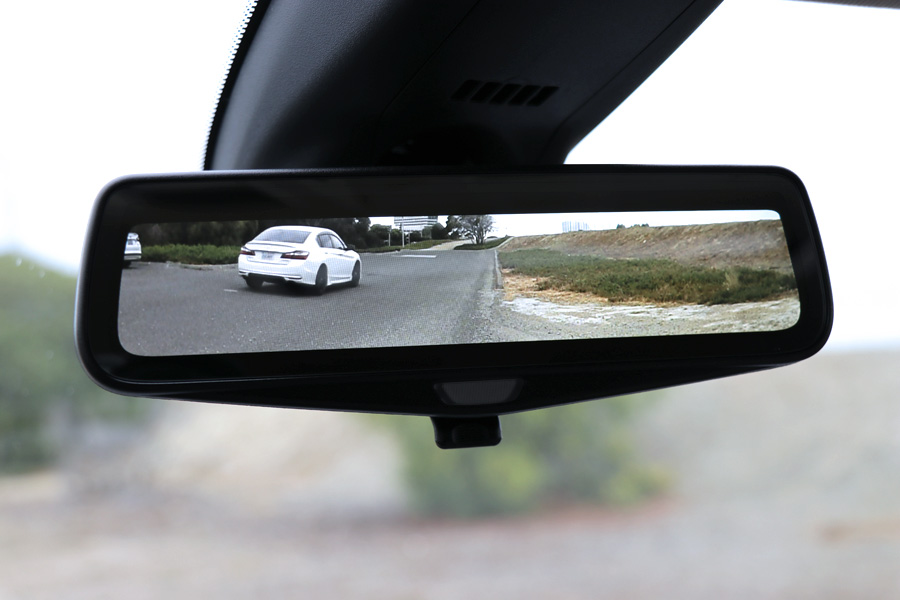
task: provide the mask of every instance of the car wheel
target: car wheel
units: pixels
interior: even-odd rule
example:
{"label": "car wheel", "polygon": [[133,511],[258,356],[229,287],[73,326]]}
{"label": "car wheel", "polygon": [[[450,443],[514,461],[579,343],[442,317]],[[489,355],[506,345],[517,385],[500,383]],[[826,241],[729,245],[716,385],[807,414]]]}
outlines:
{"label": "car wheel", "polygon": [[260,289],[263,284],[263,280],[253,276],[249,276],[244,278],[246,283],[249,288],[254,289]]}
{"label": "car wheel", "polygon": [[351,287],[356,287],[359,285],[361,276],[361,267],[360,262],[357,261],[353,267],[351,279],[350,284]]}
{"label": "car wheel", "polygon": [[319,269],[316,276],[315,284],[314,288],[316,293],[320,295],[324,293],[328,283],[328,277],[327,268],[324,264]]}

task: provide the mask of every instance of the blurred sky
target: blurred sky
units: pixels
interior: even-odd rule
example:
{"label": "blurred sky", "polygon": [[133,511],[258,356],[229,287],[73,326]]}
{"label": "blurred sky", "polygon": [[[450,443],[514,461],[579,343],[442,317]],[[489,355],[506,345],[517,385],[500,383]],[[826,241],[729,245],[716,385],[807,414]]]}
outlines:
{"label": "blurred sky", "polygon": [[[595,230],[614,229],[621,225],[628,227],[639,225],[660,226],[683,225],[769,220],[776,220],[780,218],[777,212],[764,210],[683,211],[563,213],[513,214],[493,214],[493,227],[488,235],[497,237],[510,236],[545,235],[560,233],[564,230],[563,222],[586,224],[584,229]],[[375,217],[370,219],[371,223],[394,226],[394,217]],[[447,221],[447,215],[438,215],[438,222],[444,225]]]}
{"label": "blurred sky", "polygon": [[[835,293],[837,318],[830,346],[842,348],[900,344],[900,319],[894,314],[900,279],[894,275],[895,229],[899,212],[900,85],[895,61],[900,54],[900,11],[776,0],[726,0],[707,22],[636,92],[570,154],[570,163],[773,164],[793,169],[806,183],[820,224]],[[0,31],[0,205],[0,252],[17,252],[75,273],[91,204],[105,182],[127,173],[199,170],[205,135],[233,38],[245,8],[245,0],[162,0],[143,2],[94,1],[79,2],[5,2]]]}

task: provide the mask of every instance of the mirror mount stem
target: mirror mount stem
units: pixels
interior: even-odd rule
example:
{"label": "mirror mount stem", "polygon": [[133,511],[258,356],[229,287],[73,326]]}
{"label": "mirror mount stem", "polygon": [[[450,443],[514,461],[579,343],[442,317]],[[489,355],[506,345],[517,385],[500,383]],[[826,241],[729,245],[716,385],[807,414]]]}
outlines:
{"label": "mirror mount stem", "polygon": [[499,444],[502,438],[499,416],[494,415],[483,417],[431,417],[434,430],[436,445],[442,449],[451,449],[495,446]]}

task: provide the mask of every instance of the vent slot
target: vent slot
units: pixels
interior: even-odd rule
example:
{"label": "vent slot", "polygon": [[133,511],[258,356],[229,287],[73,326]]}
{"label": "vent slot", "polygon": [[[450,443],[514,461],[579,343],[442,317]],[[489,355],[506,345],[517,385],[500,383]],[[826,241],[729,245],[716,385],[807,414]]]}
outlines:
{"label": "vent slot", "polygon": [[480,103],[489,100],[501,86],[501,84],[494,82],[486,82],[481,87],[471,98],[472,102]]}
{"label": "vent slot", "polygon": [[516,84],[506,84],[491,98],[490,103],[493,104],[504,104],[523,86]]}
{"label": "vent slot", "polygon": [[517,105],[522,105],[538,92],[540,88],[539,86],[531,85],[526,85],[510,100],[509,104],[519,106]]}
{"label": "vent slot", "polygon": [[537,107],[543,104],[559,90],[558,86],[548,86],[528,85],[494,82],[486,82],[478,80],[465,80],[451,96],[451,100],[455,101],[497,105]]}
{"label": "vent slot", "polygon": [[527,106],[539,106],[551,97],[558,89],[558,87],[551,86],[547,86],[540,89],[536,95],[527,102]]}
{"label": "vent slot", "polygon": [[457,89],[451,97],[452,100],[459,101],[467,100],[472,94],[476,90],[480,87],[482,82],[474,80],[467,80]]}

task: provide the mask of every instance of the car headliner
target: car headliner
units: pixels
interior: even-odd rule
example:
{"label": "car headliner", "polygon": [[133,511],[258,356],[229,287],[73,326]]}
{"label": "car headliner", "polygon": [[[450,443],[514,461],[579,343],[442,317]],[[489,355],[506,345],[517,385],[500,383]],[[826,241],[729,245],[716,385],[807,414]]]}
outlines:
{"label": "car headliner", "polygon": [[581,0],[566,2],[473,0],[433,3],[410,0],[387,0],[379,2],[266,0],[259,2],[237,51],[211,126],[205,161],[205,169],[304,168],[391,165],[520,165],[561,163],[572,147],[610,113],[675,50],[718,5],[721,0]]}

